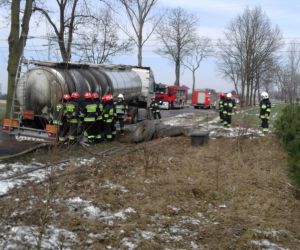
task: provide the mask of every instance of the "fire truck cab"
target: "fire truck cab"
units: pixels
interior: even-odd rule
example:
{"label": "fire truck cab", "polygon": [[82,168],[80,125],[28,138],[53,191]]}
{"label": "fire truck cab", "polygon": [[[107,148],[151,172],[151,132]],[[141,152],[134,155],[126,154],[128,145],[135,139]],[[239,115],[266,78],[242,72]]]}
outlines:
{"label": "fire truck cab", "polygon": [[175,86],[177,85],[167,86],[166,84],[158,83],[160,84],[156,84],[155,93],[155,98],[160,101],[161,105],[160,105],[162,109],[163,109],[183,108],[185,106],[187,99],[187,88],[182,86]]}

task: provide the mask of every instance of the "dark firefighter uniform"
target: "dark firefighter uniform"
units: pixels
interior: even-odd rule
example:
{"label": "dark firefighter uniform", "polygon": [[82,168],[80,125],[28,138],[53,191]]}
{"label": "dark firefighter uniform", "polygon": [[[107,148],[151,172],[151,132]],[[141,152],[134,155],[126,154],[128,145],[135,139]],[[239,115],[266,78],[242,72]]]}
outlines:
{"label": "dark firefighter uniform", "polygon": [[67,134],[69,142],[76,142],[77,140],[78,134],[79,114],[79,105],[78,101],[79,95],[77,92],[73,92],[71,95],[71,100],[65,104],[65,111],[66,121],[68,125],[69,129]]}
{"label": "dark firefighter uniform", "polygon": [[92,98],[93,102],[96,106],[96,120],[94,124],[94,128],[93,130],[95,134],[95,142],[100,142],[104,140],[104,134],[103,115],[103,106],[99,98],[99,94],[97,92],[93,92],[95,93],[92,93]]}
{"label": "dark firefighter uniform", "polygon": [[220,121],[222,124],[224,121],[223,112],[225,97],[223,93],[221,93],[219,103],[218,101],[218,106]]}
{"label": "dark firefighter uniform", "polygon": [[263,132],[268,132],[269,130],[269,121],[271,109],[271,103],[269,99],[268,94],[265,92],[263,92],[261,96],[262,96],[263,99],[260,102],[260,112],[261,126],[263,130]]}
{"label": "dark firefighter uniform", "polygon": [[93,143],[95,139],[96,135],[95,126],[96,120],[97,104],[94,103],[92,99],[92,95],[90,92],[86,92],[84,95],[84,100],[82,104],[83,121],[83,125],[84,135],[89,143]]}
{"label": "dark firefighter uniform", "polygon": [[119,94],[117,98],[117,102],[115,103],[116,117],[116,122],[119,122],[120,128],[121,133],[124,133],[124,126],[125,116],[128,110],[128,106],[124,100],[124,98],[123,94]]}
{"label": "dark firefighter uniform", "polygon": [[63,102],[62,103],[60,102],[56,104],[54,109],[53,116],[53,124],[57,126],[59,130],[58,135],[58,139],[60,142],[64,142],[65,141],[65,137],[69,129],[68,125],[66,121],[65,110],[65,106],[67,102],[71,99],[70,95],[66,94],[65,94],[63,98]]}
{"label": "dark firefighter uniform", "polygon": [[153,98],[151,98],[152,102],[150,104],[150,109],[152,112],[154,119],[161,119],[160,107],[158,101],[157,101]]}
{"label": "dark firefighter uniform", "polygon": [[231,126],[232,116],[233,113],[236,109],[236,103],[234,99],[232,99],[232,97],[231,93],[228,93],[226,96],[226,100],[224,101],[223,112],[223,123],[225,127],[229,127]]}
{"label": "dark firefighter uniform", "polygon": [[115,109],[112,95],[106,95],[102,97],[103,105],[103,116],[105,140],[112,141],[114,137],[114,132],[115,124],[114,126],[115,116]]}

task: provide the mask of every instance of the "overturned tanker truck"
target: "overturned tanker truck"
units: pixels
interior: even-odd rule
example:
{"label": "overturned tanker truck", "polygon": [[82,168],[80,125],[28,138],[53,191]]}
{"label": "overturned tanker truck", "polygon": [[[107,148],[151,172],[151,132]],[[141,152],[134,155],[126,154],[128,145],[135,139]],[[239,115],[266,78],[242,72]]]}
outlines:
{"label": "overturned tanker truck", "polygon": [[16,83],[14,99],[10,118],[5,118],[3,122],[3,130],[8,132],[20,140],[30,140],[50,142],[56,141],[58,130],[56,126],[51,124],[54,108],[58,102],[61,102],[64,94],[76,91],[82,96],[87,91],[94,92],[98,92],[100,96],[110,93],[115,97],[120,93],[122,93],[129,106],[128,115],[130,122],[134,123],[147,117],[147,108],[150,102],[150,97],[154,92],[155,83],[153,73],[149,67],[141,67],[125,65],[106,65],[67,63],[60,63],[36,61],[27,61],[26,64],[33,66],[20,77]]}

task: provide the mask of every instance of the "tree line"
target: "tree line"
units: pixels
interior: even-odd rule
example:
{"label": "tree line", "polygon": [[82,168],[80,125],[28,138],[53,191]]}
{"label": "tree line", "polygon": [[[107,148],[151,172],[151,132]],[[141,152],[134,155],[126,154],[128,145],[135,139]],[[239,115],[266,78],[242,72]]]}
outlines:
{"label": "tree line", "polygon": [[180,7],[172,9],[162,10],[159,6],[159,0],[60,0],[52,1],[30,0],[1,0],[0,5],[10,9],[10,33],[8,39],[9,50],[8,65],[8,76],[7,117],[11,105],[18,66],[28,39],[29,30],[34,27],[33,18],[46,20],[51,28],[51,32],[47,34],[49,41],[53,41],[58,47],[59,52],[58,59],[67,62],[75,58],[80,62],[101,64],[110,62],[114,56],[124,53],[128,53],[137,47],[137,66],[143,66],[143,47],[152,36],[159,44],[155,50],[157,54],[170,60],[174,65],[175,85],[180,85],[180,75],[183,67],[189,70],[192,75],[192,90],[195,90],[196,78],[196,72],[205,58],[212,56],[217,57],[218,67],[221,74],[232,82],[243,106],[255,104],[262,90],[273,91],[281,98],[290,102],[296,101],[298,97],[300,52],[299,46],[295,42],[290,44],[289,53],[286,59],[279,56],[280,49],[284,46],[281,32],[277,25],[273,27],[265,12],[259,7],[250,8],[246,7],[243,12],[232,20],[227,26],[224,32],[224,38],[220,39],[214,46],[210,39],[199,35],[199,16],[189,12]]}

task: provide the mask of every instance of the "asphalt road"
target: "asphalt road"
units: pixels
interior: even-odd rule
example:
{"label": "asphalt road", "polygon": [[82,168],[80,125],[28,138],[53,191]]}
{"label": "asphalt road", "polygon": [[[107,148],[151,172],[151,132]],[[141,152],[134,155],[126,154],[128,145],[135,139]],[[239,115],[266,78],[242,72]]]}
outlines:
{"label": "asphalt road", "polygon": [[167,118],[182,114],[187,113],[195,113],[200,115],[198,116],[203,116],[210,113],[214,113],[216,112],[215,110],[205,109],[196,109],[193,107],[188,107],[181,109],[165,110],[161,110],[162,119],[163,118]]}

